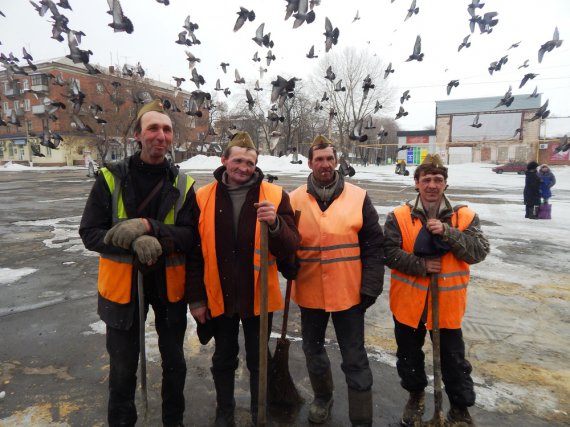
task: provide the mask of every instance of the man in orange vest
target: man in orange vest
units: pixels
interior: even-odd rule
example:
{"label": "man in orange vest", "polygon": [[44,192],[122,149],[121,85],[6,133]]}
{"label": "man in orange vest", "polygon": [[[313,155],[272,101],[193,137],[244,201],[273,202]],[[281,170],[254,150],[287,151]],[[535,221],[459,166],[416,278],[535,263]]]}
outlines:
{"label": "man in orange vest", "polygon": [[[165,159],[173,138],[172,122],[158,99],[145,105],[139,110],[135,124],[134,136],[142,149],[130,157],[102,168],[96,179],[86,204],[79,231],[86,248],[100,254],[98,286],[98,314],[106,325],[106,344],[110,359],[109,382],[108,419],[109,426],[134,426],[137,420],[135,401],[136,378],[139,352],[139,309],[148,312],[149,305],[153,306],[162,362],[162,421],[165,426],[182,426],[185,406],[184,391],[186,368],[183,350],[187,308],[184,296],[188,281],[186,253],[196,249],[198,241],[198,213],[192,178],[182,173]],[[139,307],[137,287],[139,271],[143,274],[144,307]]]}
{"label": "man in orange vest", "polygon": [[250,374],[250,406],[253,423],[256,423],[258,408],[260,304],[260,222],[267,222],[269,230],[269,250],[268,295],[269,329],[271,328],[272,312],[283,308],[283,301],[279,285],[276,258],[291,257],[298,247],[299,237],[288,195],[281,187],[267,182],[261,170],[257,166],[258,153],[248,132],[236,132],[221,156],[222,166],[214,171],[215,181],[197,191],[197,200],[200,211],[199,228],[202,253],[193,263],[195,267],[187,300],[192,314],[199,324],[205,324],[208,318],[215,341],[215,347],[211,369],[215,385],[217,402],[215,426],[234,426],[235,401],[234,396],[235,372],[238,366],[238,339],[240,322],[244,332],[247,368]]}
{"label": "man in orange vest", "polygon": [[428,155],[414,173],[415,187],[419,194],[416,199],[401,206],[388,214],[384,229],[385,235],[385,264],[391,268],[390,307],[394,318],[397,347],[397,368],[402,387],[409,392],[409,399],[405,407],[401,422],[402,426],[421,426],[424,409],[424,390],[427,385],[422,348],[427,330],[432,328],[431,297],[429,293],[430,275],[438,274],[439,302],[439,321],[441,341],[441,365],[445,389],[452,406],[446,418],[451,426],[472,426],[473,422],[467,408],[475,404],[475,394],[471,373],[472,367],[466,359],[461,324],[465,309],[467,288],[469,281],[469,265],[483,261],[489,252],[489,243],[481,231],[479,217],[464,205],[453,205],[445,195],[448,172],[438,155]]}
{"label": "man in orange vest", "polygon": [[383,236],[377,212],[365,190],[344,181],[342,174],[337,171],[338,159],[335,147],[326,137],[319,135],[314,140],[308,154],[308,164],[311,171],[306,184],[293,191],[290,196],[293,208],[302,212],[299,224],[301,239],[297,260],[300,267],[292,288],[292,298],[300,306],[303,347],[310,380],[315,398],[309,407],[309,422],[321,424],[329,418],[333,399],[333,382],[330,362],[324,345],[328,320],[332,319],[342,358],[342,366],[348,387],[349,416],[352,426],[371,426],[373,421],[372,388],[373,378],[364,344],[364,319],[366,311],[382,292],[384,271],[382,246]]}

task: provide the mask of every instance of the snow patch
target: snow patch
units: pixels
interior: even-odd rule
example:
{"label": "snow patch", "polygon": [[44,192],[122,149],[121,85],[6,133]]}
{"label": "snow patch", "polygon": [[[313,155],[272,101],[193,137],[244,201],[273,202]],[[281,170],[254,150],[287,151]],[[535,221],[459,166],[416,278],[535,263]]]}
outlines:
{"label": "snow patch", "polygon": [[37,269],[31,268],[9,269],[11,268],[0,268],[0,285],[7,285],[17,281],[23,277],[27,275],[31,274],[37,271]]}

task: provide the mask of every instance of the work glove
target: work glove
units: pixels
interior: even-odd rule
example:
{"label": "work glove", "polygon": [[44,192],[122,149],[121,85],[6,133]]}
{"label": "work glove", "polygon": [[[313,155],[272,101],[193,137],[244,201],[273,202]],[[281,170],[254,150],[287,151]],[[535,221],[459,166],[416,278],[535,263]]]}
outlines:
{"label": "work glove", "polygon": [[377,298],[364,294],[360,294],[361,298],[360,307],[365,311],[371,306],[375,303]]}
{"label": "work glove", "polygon": [[158,259],[162,253],[162,248],[157,238],[153,236],[144,235],[135,239],[132,245],[132,247],[136,254],[139,260],[142,264],[151,265],[155,263]]}
{"label": "work glove", "polygon": [[129,249],[135,239],[145,234],[147,230],[145,223],[142,218],[135,218],[122,221],[117,224],[107,231],[104,240],[104,244],[112,244],[113,246],[120,247],[124,249]]}
{"label": "work glove", "polygon": [[277,265],[278,269],[284,277],[288,280],[295,280],[299,271],[300,265],[296,258],[293,262],[289,259],[281,258],[283,259],[277,259]]}

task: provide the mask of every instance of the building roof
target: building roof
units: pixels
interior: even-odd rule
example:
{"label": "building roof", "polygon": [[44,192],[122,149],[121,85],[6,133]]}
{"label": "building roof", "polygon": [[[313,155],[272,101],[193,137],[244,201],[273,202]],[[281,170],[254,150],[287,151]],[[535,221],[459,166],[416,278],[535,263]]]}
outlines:
{"label": "building roof", "polygon": [[436,115],[453,114],[489,112],[500,112],[518,110],[532,110],[537,109],[542,105],[541,94],[536,98],[530,98],[530,94],[517,94],[509,108],[502,106],[495,108],[503,96],[449,100],[444,100],[436,101]]}
{"label": "building roof", "polygon": [[397,136],[435,136],[436,134],[436,130],[419,130],[415,131],[397,131]]}

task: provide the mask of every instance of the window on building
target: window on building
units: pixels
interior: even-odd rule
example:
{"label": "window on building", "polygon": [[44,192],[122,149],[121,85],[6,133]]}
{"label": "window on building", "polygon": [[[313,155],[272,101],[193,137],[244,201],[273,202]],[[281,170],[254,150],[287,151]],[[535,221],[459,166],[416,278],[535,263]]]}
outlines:
{"label": "window on building", "polygon": [[32,86],[44,85],[48,85],[48,76],[45,74],[35,74],[31,76],[32,82]]}
{"label": "window on building", "polygon": [[8,81],[4,81],[3,84],[3,91],[4,93],[8,90],[9,86]]}
{"label": "window on building", "polygon": [[25,151],[23,147],[20,147],[18,150],[18,160],[22,161],[23,160],[25,159]]}
{"label": "window on building", "polygon": [[97,83],[96,86],[96,90],[98,94],[103,94],[105,92],[104,85],[101,83]]}
{"label": "window on building", "polygon": [[32,128],[32,121],[28,121],[26,122],[27,132],[30,133],[33,131]]}
{"label": "window on building", "polygon": [[30,111],[31,109],[31,103],[29,99],[25,99],[24,102],[24,110],[26,111]]}
{"label": "window on building", "polygon": [[2,107],[5,115],[7,111],[7,110],[11,109],[9,107],[9,103],[8,101],[4,101]]}
{"label": "window on building", "polygon": [[23,90],[29,90],[29,83],[28,79],[24,79],[22,80],[21,81],[21,82]]}
{"label": "window on building", "polygon": [[20,101],[16,100],[14,102],[14,108],[17,112],[20,108]]}

